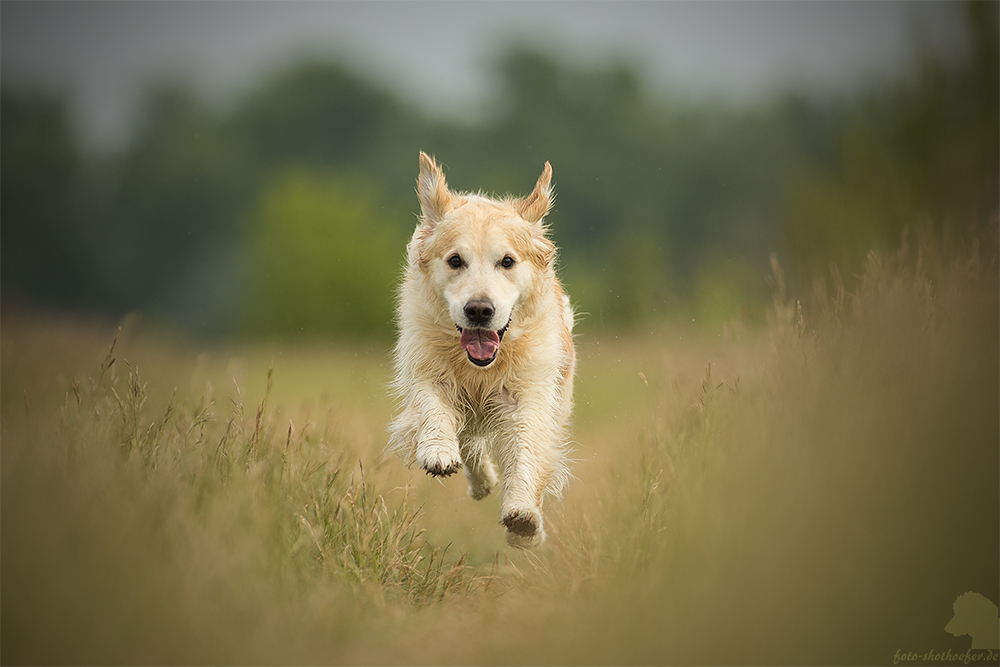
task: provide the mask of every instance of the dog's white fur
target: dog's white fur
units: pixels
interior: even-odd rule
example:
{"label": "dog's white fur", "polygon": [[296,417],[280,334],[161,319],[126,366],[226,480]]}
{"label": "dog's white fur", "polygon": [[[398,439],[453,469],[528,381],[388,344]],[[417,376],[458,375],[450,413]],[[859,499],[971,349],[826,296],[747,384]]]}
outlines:
{"label": "dog's white fur", "polygon": [[[399,338],[395,349],[394,390],[400,402],[399,412],[390,424],[390,448],[434,476],[447,476],[464,467],[471,497],[481,500],[500,485],[501,521],[507,528],[507,542],[521,548],[539,545],[545,538],[541,510],[544,494],[559,495],[568,478],[566,437],[572,402],[575,353],[572,337],[573,312],[554,271],[555,247],[547,237],[543,220],[553,201],[550,166],[547,162],[533,192],[525,198],[496,199],[449,191],[443,172],[434,160],[421,151],[417,190],[421,208],[419,223],[407,247],[407,264],[398,299]],[[473,361],[473,352],[463,349],[462,329],[501,340],[493,359]],[[488,304],[492,317],[470,320],[469,303]]]}

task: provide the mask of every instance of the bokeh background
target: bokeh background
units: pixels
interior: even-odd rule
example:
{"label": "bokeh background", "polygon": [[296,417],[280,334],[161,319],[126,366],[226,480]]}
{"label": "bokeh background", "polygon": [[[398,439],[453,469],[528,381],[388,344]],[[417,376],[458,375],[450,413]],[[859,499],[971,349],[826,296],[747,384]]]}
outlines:
{"label": "bokeh background", "polygon": [[[1000,196],[999,23],[997,2],[18,2],[0,0],[0,555],[0,663],[9,664],[995,664],[997,650],[967,653],[979,637],[949,632],[959,595],[977,593],[993,630],[1000,587]],[[393,295],[418,207],[414,189],[420,149],[437,156],[455,189],[526,193],[550,160],[558,197],[549,221],[561,253],[559,271],[579,312],[571,482],[564,497],[545,501],[547,544],[529,553],[506,546],[496,495],[472,502],[461,475],[438,481],[384,453],[392,396]]]}
{"label": "bokeh background", "polygon": [[54,309],[116,317],[131,313],[191,336],[353,338],[384,345],[391,336],[393,291],[417,207],[413,189],[419,149],[438,156],[454,188],[520,194],[531,188],[545,160],[552,162],[558,201],[550,219],[569,292],[582,312],[581,331],[612,331],[683,319],[710,323],[756,319],[768,297],[769,254],[777,253],[791,280],[804,279],[836,262],[847,279],[870,248],[896,247],[905,229],[956,227],[961,234],[992,219],[998,202],[998,23],[995,3],[812,2],[808,3],[444,3],[4,2],[2,6],[2,231],[0,288],[5,309]]}

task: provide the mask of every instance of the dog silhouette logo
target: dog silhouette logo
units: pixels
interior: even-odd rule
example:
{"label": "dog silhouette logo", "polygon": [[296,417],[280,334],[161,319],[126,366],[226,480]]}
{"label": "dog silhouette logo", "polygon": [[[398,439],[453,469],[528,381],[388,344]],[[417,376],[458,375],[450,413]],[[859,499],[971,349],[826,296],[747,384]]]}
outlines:
{"label": "dog silhouette logo", "polygon": [[944,629],[954,636],[968,635],[972,637],[972,649],[1000,649],[1000,616],[997,605],[979,593],[968,592],[958,597],[953,605],[954,615]]}

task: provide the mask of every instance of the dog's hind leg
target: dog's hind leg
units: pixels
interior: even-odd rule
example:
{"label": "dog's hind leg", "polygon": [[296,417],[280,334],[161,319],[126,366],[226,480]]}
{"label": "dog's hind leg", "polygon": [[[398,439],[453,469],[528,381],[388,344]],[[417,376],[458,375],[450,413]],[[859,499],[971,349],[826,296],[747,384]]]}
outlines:
{"label": "dog's hind leg", "polygon": [[468,493],[474,500],[480,500],[489,495],[498,482],[496,469],[489,457],[486,447],[487,439],[481,436],[471,436],[460,441],[460,449],[464,466],[465,475],[469,483]]}

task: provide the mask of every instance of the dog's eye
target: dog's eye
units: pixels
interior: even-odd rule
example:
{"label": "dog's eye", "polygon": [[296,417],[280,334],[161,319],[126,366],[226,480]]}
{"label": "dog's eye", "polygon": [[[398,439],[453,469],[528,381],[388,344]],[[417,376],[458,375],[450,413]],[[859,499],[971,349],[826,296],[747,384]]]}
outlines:
{"label": "dog's eye", "polygon": [[515,260],[509,256],[505,256],[500,263],[503,268],[509,269],[515,264]]}
{"label": "dog's eye", "polygon": [[454,254],[447,259],[447,262],[449,266],[455,269],[461,268],[463,264],[463,260],[458,254]]}

